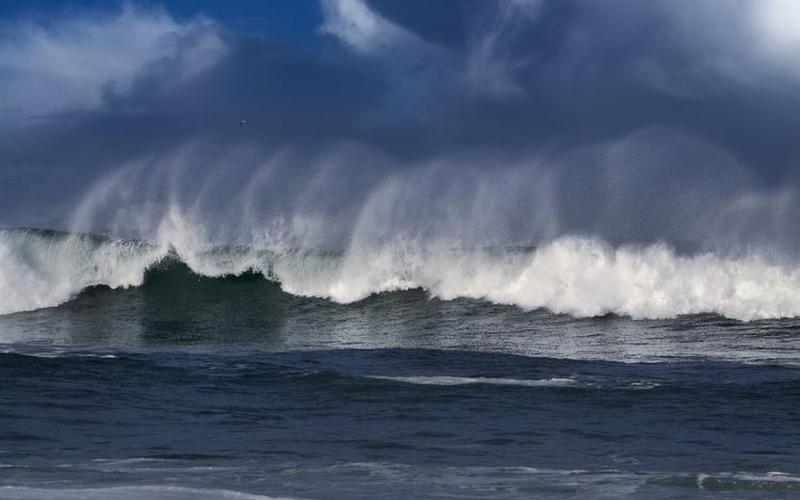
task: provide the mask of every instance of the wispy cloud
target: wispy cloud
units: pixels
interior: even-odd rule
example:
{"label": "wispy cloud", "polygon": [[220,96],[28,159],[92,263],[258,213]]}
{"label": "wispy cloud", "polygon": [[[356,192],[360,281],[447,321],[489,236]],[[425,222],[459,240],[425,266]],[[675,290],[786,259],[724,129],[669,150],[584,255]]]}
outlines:
{"label": "wispy cloud", "polygon": [[477,37],[468,55],[466,76],[473,88],[490,96],[505,97],[522,94],[523,89],[514,79],[514,71],[529,63],[532,54],[525,54],[522,58],[513,57],[507,45],[514,42],[523,28],[527,27],[537,18],[542,6],[541,0],[499,0],[496,16],[486,30]]}
{"label": "wispy cloud", "polygon": [[320,28],[321,33],[335,37],[355,52],[364,55],[376,55],[394,49],[418,46],[425,44],[418,37],[392,23],[374,11],[361,0],[321,0],[325,20]]}
{"label": "wispy cloud", "polygon": [[[383,112],[390,111],[396,117],[422,116],[431,113],[442,90],[451,80],[453,62],[445,49],[423,39],[416,34],[392,22],[373,9],[363,0],[320,0],[324,16],[323,23],[318,30],[320,34],[334,37],[339,41],[359,59],[378,66],[389,84],[383,101],[376,111]],[[428,109],[423,113],[419,113],[418,104]]]}
{"label": "wispy cloud", "polygon": [[377,60],[387,67],[407,69],[435,59],[439,65],[447,66],[447,72],[454,77],[449,83],[462,83],[481,94],[493,97],[503,97],[522,94],[522,88],[514,79],[514,72],[532,61],[531,54],[515,54],[510,48],[538,16],[542,6],[542,0],[498,0],[486,4],[487,22],[478,22],[466,54],[450,53],[443,47],[428,42],[414,32],[394,23],[382,15],[363,0],[320,0],[325,18],[319,32],[334,37],[356,54]]}
{"label": "wispy cloud", "polygon": [[0,108],[3,117],[0,127],[12,123],[18,127],[30,119],[70,111],[94,109],[102,105],[106,95],[124,95],[131,92],[138,80],[153,70],[166,71],[172,81],[181,81],[192,77],[210,66],[225,53],[226,47],[210,21],[199,18],[183,22],[177,21],[162,10],[142,10],[126,5],[114,15],[74,17],[46,24],[29,21],[6,24],[0,32]]}

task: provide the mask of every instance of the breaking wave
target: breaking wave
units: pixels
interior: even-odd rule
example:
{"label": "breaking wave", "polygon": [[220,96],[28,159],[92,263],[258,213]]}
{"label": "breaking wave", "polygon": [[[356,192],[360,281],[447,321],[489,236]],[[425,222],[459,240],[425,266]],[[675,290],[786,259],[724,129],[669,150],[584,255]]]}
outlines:
{"label": "breaking wave", "polygon": [[272,250],[246,246],[197,244],[185,239],[140,240],[27,229],[0,230],[0,315],[61,305],[89,287],[125,288],[142,286],[150,271],[180,262],[198,276],[223,279],[262,278],[278,283],[283,291],[292,295],[323,298],[340,303],[353,303],[374,294],[419,288],[439,299],[473,298],[530,309],[545,308],[553,312],[582,317],[616,314],[638,319],[661,318],[700,313],[715,313],[737,320],[751,320],[800,316],[800,267],[755,254],[738,257],[724,257],[708,252],[685,257],[664,244],[614,247],[596,238],[567,236],[535,248],[461,248],[443,245],[422,246],[410,241],[397,241],[339,252],[290,249]]}

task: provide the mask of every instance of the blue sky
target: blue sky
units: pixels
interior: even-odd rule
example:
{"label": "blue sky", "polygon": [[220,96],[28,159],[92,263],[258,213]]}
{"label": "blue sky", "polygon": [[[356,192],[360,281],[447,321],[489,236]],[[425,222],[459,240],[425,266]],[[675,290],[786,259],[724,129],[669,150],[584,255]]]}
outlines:
{"label": "blue sky", "polygon": [[[444,163],[442,178],[461,178],[449,169],[469,171],[478,179],[534,163],[556,186],[558,230],[599,231],[625,241],[684,237],[693,212],[715,212],[720,204],[755,207],[742,218],[756,220],[766,212],[792,214],[773,200],[792,206],[800,146],[795,135],[800,126],[800,7],[792,1],[662,0],[494,0],[402,1],[381,0],[85,2],[35,0],[0,4],[0,225],[59,225],[91,188],[127,166],[203,147],[235,158],[240,176],[252,175],[263,158],[288,157],[264,211],[293,212],[306,178],[318,187],[330,161],[349,164],[313,200],[332,200],[315,211],[334,211],[347,220],[378,186],[399,175]],[[226,161],[207,152],[196,152],[195,179],[217,178]],[[507,233],[530,232],[519,214],[532,209],[522,201],[509,209]],[[521,184],[541,186],[542,173],[534,173]],[[688,196],[676,211],[674,198]]]}

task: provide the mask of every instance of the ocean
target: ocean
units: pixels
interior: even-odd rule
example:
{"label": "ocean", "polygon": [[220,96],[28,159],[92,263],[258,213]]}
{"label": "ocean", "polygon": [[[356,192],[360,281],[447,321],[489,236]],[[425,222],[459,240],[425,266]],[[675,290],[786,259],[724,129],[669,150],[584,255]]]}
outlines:
{"label": "ocean", "polygon": [[615,247],[591,238],[566,238],[541,247],[481,248],[389,246],[363,251],[264,249],[233,245],[201,248],[103,236],[19,229],[0,231],[0,499],[521,498],[797,498],[800,494],[800,322],[799,277],[782,263],[755,256],[682,255],[666,246]]}

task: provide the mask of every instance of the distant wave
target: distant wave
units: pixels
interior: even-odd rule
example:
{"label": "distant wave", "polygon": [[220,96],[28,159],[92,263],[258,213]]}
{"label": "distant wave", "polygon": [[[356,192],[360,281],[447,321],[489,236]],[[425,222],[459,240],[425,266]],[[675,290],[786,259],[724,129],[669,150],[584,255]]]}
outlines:
{"label": "distant wave", "polygon": [[450,376],[373,376],[370,378],[381,380],[419,385],[449,386],[470,385],[475,384],[513,386],[532,387],[564,387],[577,386],[578,382],[574,379],[568,378],[528,379],[503,378],[499,377],[472,377]]}
{"label": "distant wave", "polygon": [[438,375],[426,376],[382,376],[377,375],[369,377],[373,379],[416,385],[445,386],[480,385],[512,386],[538,388],[568,388],[591,389],[615,389],[650,390],[660,386],[657,382],[638,380],[620,385],[598,381],[586,381],[563,377],[556,377],[540,379],[525,379],[501,377],[471,377]]}
{"label": "distant wave", "polygon": [[294,295],[323,298],[340,303],[356,302],[373,294],[420,288],[434,297],[446,300],[464,297],[533,309],[543,308],[584,318],[613,313],[639,319],[672,317],[685,314],[716,313],[733,319],[750,320],[800,316],[800,268],[754,255],[732,259],[709,253],[683,257],[666,245],[613,247],[597,238],[563,237],[536,248],[484,248],[424,247],[395,243],[365,248],[353,248],[341,253],[289,249],[271,250],[232,245],[222,246],[188,244],[169,240],[149,241],[26,229],[0,230],[0,315],[57,306],[90,287],[128,288],[141,286],[160,269],[176,269],[177,263],[199,277],[245,280],[266,279],[279,284],[283,291]]}
{"label": "distant wave", "polygon": [[102,488],[36,488],[9,486],[0,486],[0,494],[6,495],[10,498],[21,499],[51,500],[96,499],[116,499],[120,500],[148,498],[165,500],[189,498],[200,499],[208,499],[267,500],[280,500],[279,498],[220,489],[206,489],[167,485],[131,485],[129,486],[114,486]]}

